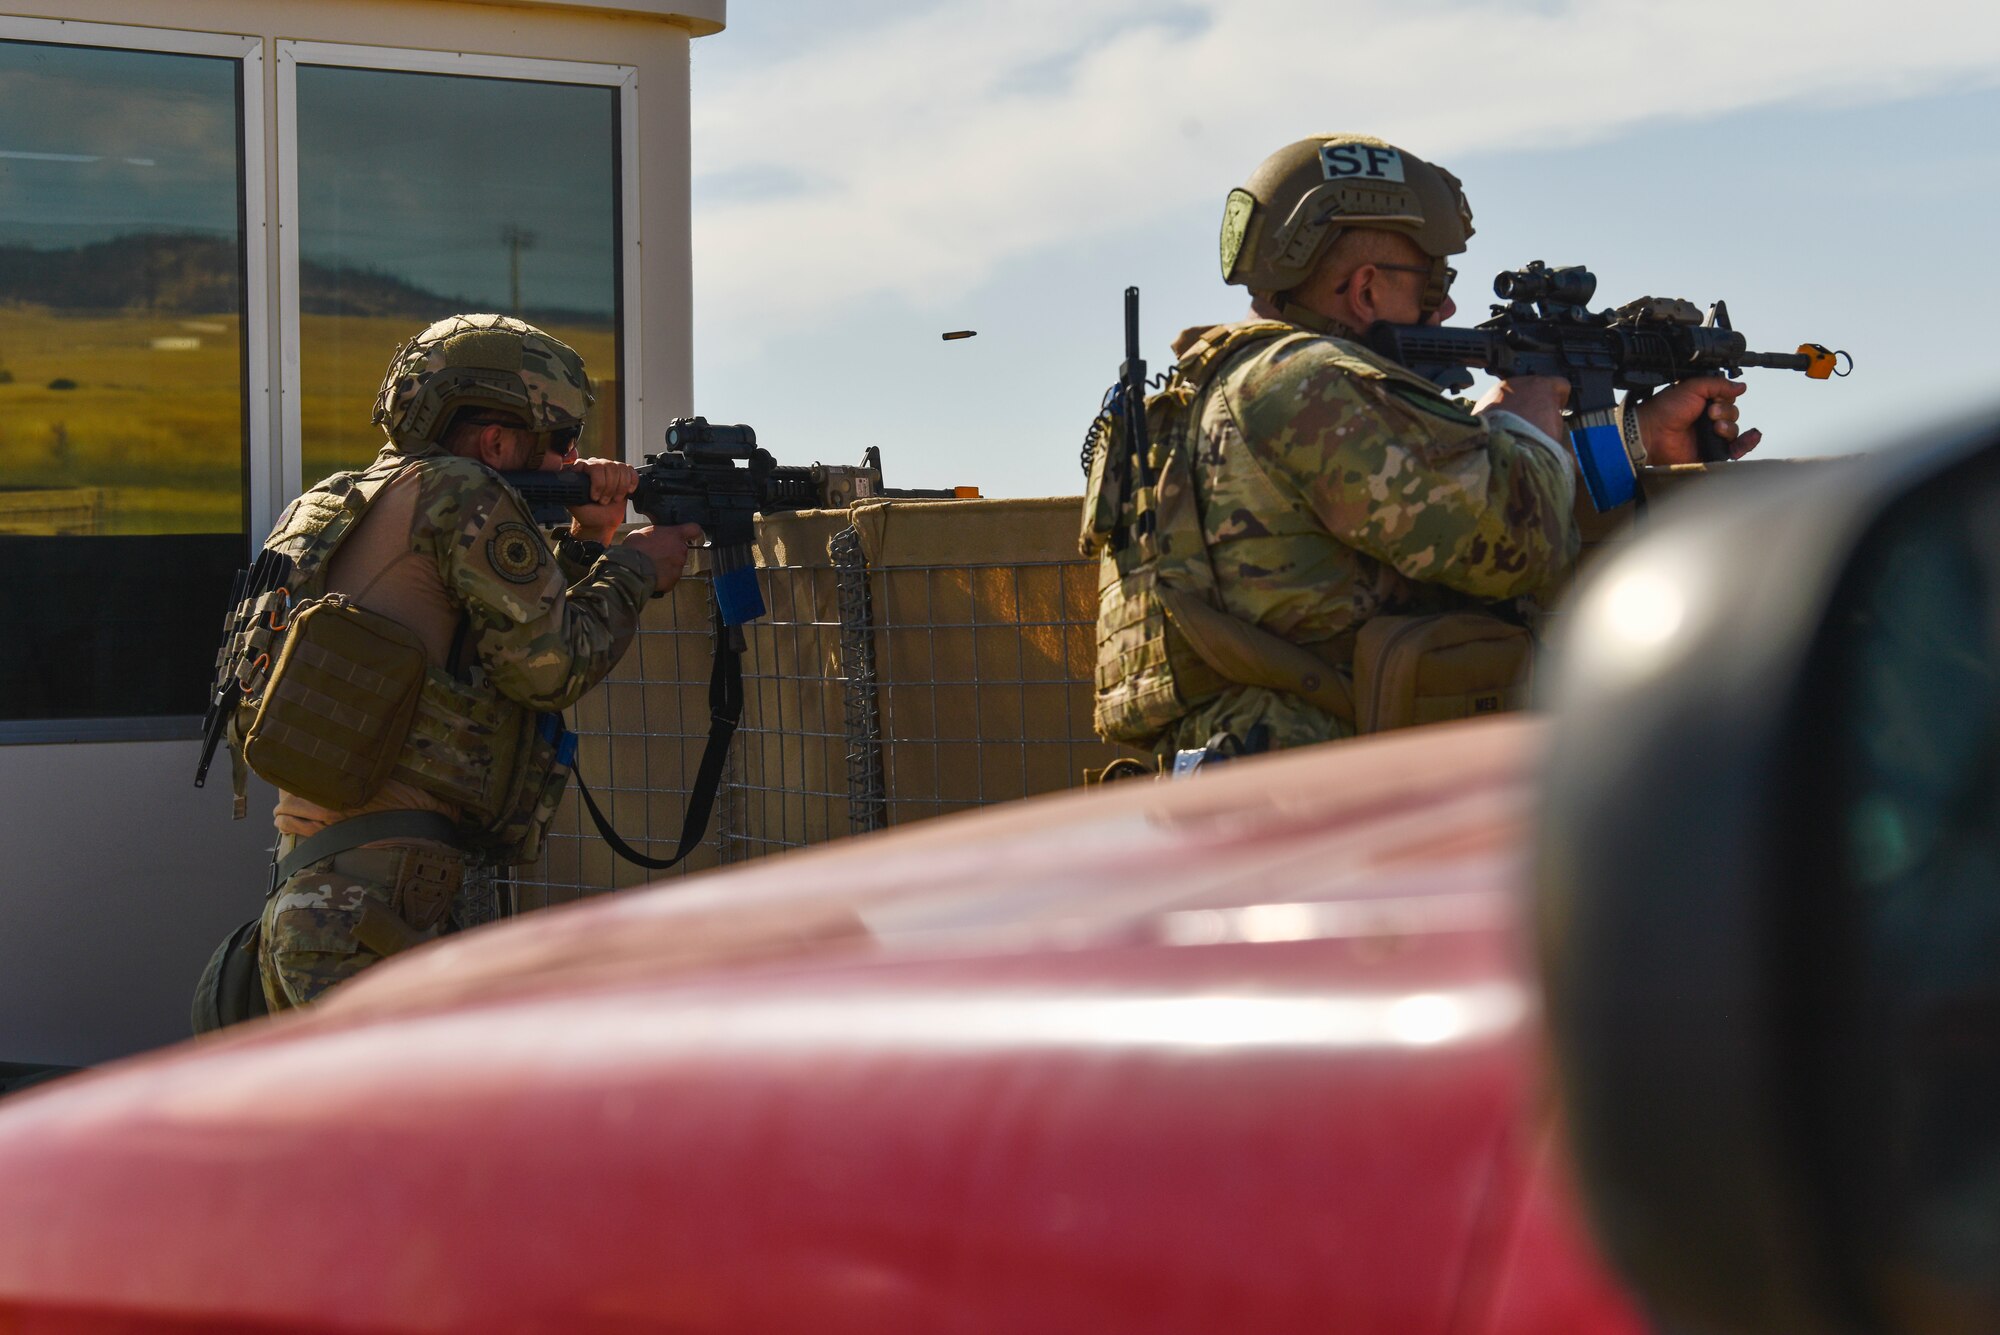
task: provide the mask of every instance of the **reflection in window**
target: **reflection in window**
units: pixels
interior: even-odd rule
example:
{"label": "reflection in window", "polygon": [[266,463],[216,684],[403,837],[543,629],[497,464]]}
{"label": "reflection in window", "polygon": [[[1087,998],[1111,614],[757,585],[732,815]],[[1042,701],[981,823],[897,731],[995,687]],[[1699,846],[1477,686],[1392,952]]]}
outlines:
{"label": "reflection in window", "polygon": [[526,318],[579,349],[597,385],[597,403],[581,448],[593,456],[619,454],[617,329],[619,312],[618,91],[607,87],[307,65],[297,71],[301,420],[304,480],[370,460],[384,440],[369,415],[386,364],[395,347],[430,322],[463,311],[492,311]]}
{"label": "reflection in window", "polygon": [[38,489],[47,529],[107,533],[241,532],[243,430],[236,62],[217,58],[0,42],[0,395],[5,482],[17,516],[36,507],[19,489]]}
{"label": "reflection in window", "polygon": [[239,63],[224,58],[0,41],[0,557],[7,572],[0,613],[14,629],[0,644],[0,717],[19,720],[199,713],[222,601],[245,542],[245,445]]}

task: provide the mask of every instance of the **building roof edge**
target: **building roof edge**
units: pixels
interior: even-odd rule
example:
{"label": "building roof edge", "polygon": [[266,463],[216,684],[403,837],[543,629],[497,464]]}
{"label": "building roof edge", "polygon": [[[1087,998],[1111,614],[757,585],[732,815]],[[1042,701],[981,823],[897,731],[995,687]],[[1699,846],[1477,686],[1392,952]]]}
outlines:
{"label": "building roof edge", "polygon": [[726,25],[726,0],[474,0],[474,2],[534,9],[564,9],[657,20],[685,28],[694,37],[708,36],[723,31]]}

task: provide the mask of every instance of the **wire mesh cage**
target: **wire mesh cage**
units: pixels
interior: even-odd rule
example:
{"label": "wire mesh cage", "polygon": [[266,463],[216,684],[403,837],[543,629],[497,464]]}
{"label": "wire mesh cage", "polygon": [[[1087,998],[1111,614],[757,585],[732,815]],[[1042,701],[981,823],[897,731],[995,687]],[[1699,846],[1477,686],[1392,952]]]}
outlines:
{"label": "wire mesh cage", "polygon": [[[707,837],[670,876],[969,808],[1070,787],[1123,751],[1096,738],[1090,725],[1097,570],[1075,555],[1075,499],[867,502],[842,510],[769,517],[760,524],[757,557],[768,615],[746,627],[743,716],[725,767]],[[573,710],[570,725],[580,736],[578,769],[624,838],[656,857],[672,853],[707,734],[712,600],[705,571],[699,568],[646,611],[637,640],[615,672]],[[618,860],[601,840],[572,789],[552,827],[541,862],[515,878],[512,898],[524,910],[639,883],[659,876]]]}

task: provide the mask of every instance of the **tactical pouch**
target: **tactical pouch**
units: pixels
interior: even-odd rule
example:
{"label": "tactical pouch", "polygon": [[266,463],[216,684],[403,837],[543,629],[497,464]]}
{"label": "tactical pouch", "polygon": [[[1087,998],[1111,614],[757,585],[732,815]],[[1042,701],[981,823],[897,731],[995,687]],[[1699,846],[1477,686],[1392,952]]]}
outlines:
{"label": "tactical pouch", "polygon": [[1310,645],[1295,644],[1186,593],[1165,588],[1159,593],[1173,636],[1184,641],[1222,683],[1256,686],[1297,695],[1325,712],[1352,724],[1355,718],[1354,701],[1342,672],[1352,656],[1355,640],[1350,632]]}
{"label": "tactical pouch", "polygon": [[476,851],[481,861],[494,865],[521,865],[538,859],[544,838],[567,784],[575,759],[575,737],[563,728],[560,714],[520,712],[522,733],[515,751],[516,760],[504,789],[498,793],[493,818],[478,836]]}
{"label": "tactical pouch", "polygon": [[525,711],[487,686],[458,681],[440,668],[427,672],[405,744],[392,775],[461,808],[467,827],[478,828],[496,816],[505,790],[512,781]]}
{"label": "tactical pouch", "polygon": [[258,956],[261,933],[261,915],[250,919],[226,936],[213,953],[197,983],[191,1006],[191,1026],[197,1037],[227,1026],[267,1014]]}
{"label": "tactical pouch", "polygon": [[1228,685],[1170,626],[1159,593],[1157,565],[1147,564],[1122,572],[1110,557],[1102,565],[1097,630],[1094,725],[1101,737],[1148,748],[1165,728]]}
{"label": "tactical pouch", "polygon": [[562,730],[558,714],[536,714],[504,698],[490,686],[460,682],[441,670],[431,669],[422,687],[404,745],[391,775],[456,805],[462,812],[462,842],[476,861],[495,866],[533,861],[539,854],[543,835],[564,790],[574,755],[574,739]]}
{"label": "tactical pouch", "polygon": [[379,789],[395,767],[414,715],[427,670],[422,641],[400,624],[335,595],[297,607],[284,631],[283,649],[244,737],[243,753],[250,768],[273,784],[318,805],[341,811],[358,807]]}
{"label": "tactical pouch", "polygon": [[1355,653],[1354,678],[1358,731],[1366,733],[1526,708],[1532,678],[1533,638],[1525,628],[1479,612],[1448,612],[1423,615],[1373,617],[1360,630]]}
{"label": "tactical pouch", "polygon": [[456,849],[445,850],[419,845],[405,848],[402,852],[394,881],[395,908],[402,921],[417,933],[429,932],[447,917],[457,896],[464,874],[464,858]]}

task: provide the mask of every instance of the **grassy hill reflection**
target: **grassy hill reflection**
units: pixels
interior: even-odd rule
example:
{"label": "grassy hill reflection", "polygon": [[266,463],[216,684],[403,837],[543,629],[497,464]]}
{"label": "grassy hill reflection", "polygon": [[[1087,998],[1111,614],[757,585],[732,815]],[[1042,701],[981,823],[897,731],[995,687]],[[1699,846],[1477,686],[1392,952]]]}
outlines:
{"label": "grassy hill reflection", "polygon": [[[100,533],[241,533],[245,524],[244,376],[237,248],[211,236],[129,236],[65,250],[0,247],[0,487],[100,489]],[[479,303],[437,295],[392,276],[304,263],[301,276],[301,377],[298,392],[305,480],[371,459],[382,440],[368,416],[385,365],[393,349],[426,323]],[[575,311],[528,311],[526,316],[577,347],[594,371],[615,368],[615,334],[610,317]],[[584,446],[604,453],[617,438],[615,378],[602,377],[599,416]]]}

